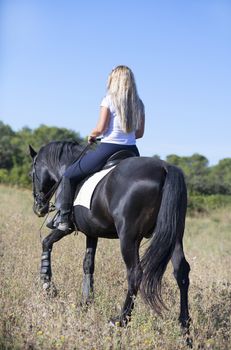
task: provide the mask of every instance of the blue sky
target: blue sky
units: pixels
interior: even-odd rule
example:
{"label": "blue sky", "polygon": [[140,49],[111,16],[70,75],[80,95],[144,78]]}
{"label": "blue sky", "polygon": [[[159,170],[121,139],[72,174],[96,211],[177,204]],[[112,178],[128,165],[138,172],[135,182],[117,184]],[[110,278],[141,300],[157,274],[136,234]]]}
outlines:
{"label": "blue sky", "polygon": [[98,120],[100,102],[105,93],[107,77],[113,67],[119,64],[127,64],[135,74],[139,94],[145,104],[146,114],[146,134],[138,143],[141,154],[149,156],[157,154],[164,158],[170,154],[189,156],[197,152],[207,157],[210,165],[216,164],[219,160],[231,156],[231,0],[225,0],[97,0],[62,0],[0,0],[0,119],[17,131],[26,126],[33,129],[43,124],[71,129],[80,132],[80,136],[87,136]]}

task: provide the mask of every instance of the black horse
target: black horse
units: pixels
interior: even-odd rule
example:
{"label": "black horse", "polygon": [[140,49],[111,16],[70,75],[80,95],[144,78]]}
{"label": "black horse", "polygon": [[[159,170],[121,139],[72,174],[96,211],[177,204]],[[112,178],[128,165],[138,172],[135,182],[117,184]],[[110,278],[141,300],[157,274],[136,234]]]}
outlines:
{"label": "black horse", "polygon": [[[125,301],[119,316],[112,321],[125,326],[130,318],[138,290],[144,299],[155,311],[160,312],[160,308],[164,305],[161,296],[161,284],[163,275],[170,259],[173,265],[175,277],[180,290],[180,321],[182,326],[188,328],[189,324],[188,299],[189,276],[190,267],[184,256],[182,239],[184,232],[187,201],[187,192],[183,174],[180,169],[156,158],[146,157],[132,157],[123,160],[100,181],[94,192],[90,210],[78,205],[73,208],[74,220],[77,228],[86,235],[86,251],[83,264],[84,275],[83,282],[83,298],[85,302],[89,302],[93,295],[93,285],[94,261],[98,238],[119,238],[122,256],[127,270],[128,289]],[[41,148],[37,154],[30,145],[30,153],[33,160],[32,172],[34,201],[33,210],[39,216],[43,216],[48,213],[49,209],[50,192],[54,185],[58,183],[65,170],[83,151],[83,147],[73,142],[51,142]],[[51,253],[53,244],[68,234],[55,228],[42,242],[41,276],[45,288],[49,288],[51,280]],[[143,237],[150,238],[150,244],[143,256],[139,260],[139,248]]]}

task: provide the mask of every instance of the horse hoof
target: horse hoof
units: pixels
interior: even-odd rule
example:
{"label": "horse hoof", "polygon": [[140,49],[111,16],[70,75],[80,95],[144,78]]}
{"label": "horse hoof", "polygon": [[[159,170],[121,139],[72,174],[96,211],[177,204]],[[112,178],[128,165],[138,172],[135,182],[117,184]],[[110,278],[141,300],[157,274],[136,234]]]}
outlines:
{"label": "horse hoof", "polygon": [[121,327],[121,322],[120,321],[116,321],[111,319],[110,321],[109,319],[109,326],[112,327]]}
{"label": "horse hoof", "polygon": [[50,282],[44,282],[42,287],[43,289],[44,294],[47,296],[52,298],[57,296],[58,292],[54,284]]}
{"label": "horse hoof", "polygon": [[186,340],[186,344],[188,347],[188,348],[192,349],[193,347],[193,341],[191,337],[187,337]]}
{"label": "horse hoof", "polygon": [[44,282],[42,287],[44,291],[46,291],[50,290],[51,287],[51,283],[49,282]]}
{"label": "horse hoof", "polygon": [[122,319],[119,317],[112,319],[109,320],[109,326],[112,327],[126,327],[128,325],[129,319],[125,318]]}
{"label": "horse hoof", "polygon": [[94,300],[94,299],[93,297],[89,297],[87,298],[83,297],[80,303],[80,306],[85,307],[87,307],[93,304]]}

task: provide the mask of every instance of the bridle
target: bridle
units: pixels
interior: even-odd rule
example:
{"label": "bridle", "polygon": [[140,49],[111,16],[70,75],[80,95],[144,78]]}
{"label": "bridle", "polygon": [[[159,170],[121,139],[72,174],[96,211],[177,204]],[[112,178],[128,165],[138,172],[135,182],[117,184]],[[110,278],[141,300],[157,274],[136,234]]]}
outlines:
{"label": "bridle", "polygon": [[[36,164],[37,156],[36,156],[33,161],[33,169],[32,176],[33,186],[36,187],[35,184],[35,177],[40,189],[39,193],[36,193],[33,188],[33,195],[37,203],[43,203],[44,205],[48,205],[49,209],[48,208],[48,212],[54,211],[56,206],[52,203],[49,202],[57,190],[62,180],[62,175],[60,178],[51,188],[46,194],[41,191],[42,186],[41,185],[40,180],[36,172]],[[91,147],[92,143],[88,143],[80,153],[78,156],[71,164],[76,163],[74,162],[79,161],[88,150]],[[100,141],[98,137],[95,142]]]}
{"label": "bridle", "polygon": [[[54,204],[50,203],[50,201],[53,195],[57,189],[61,181],[61,178],[55,183],[47,193],[45,193],[40,189],[42,189],[41,182],[37,174],[36,169],[36,163],[37,157],[35,157],[33,163],[32,179],[33,185],[33,196],[37,204],[41,204],[41,202],[44,206],[47,205],[49,206],[48,212],[50,212],[54,210]],[[37,183],[37,187],[36,185]]]}
{"label": "bridle", "polygon": [[[50,212],[55,211],[56,209],[55,203],[51,203],[51,199],[57,190],[62,180],[62,175],[60,178],[51,188],[46,194],[41,190],[42,186],[39,178],[36,171],[36,165],[37,155],[36,155],[33,160],[33,170],[31,176],[32,174],[33,190],[33,196],[36,204],[42,203],[43,204],[43,208],[47,206],[48,208],[45,218],[39,230],[40,238],[41,243],[42,241],[42,233],[41,231],[44,224]],[[88,150],[91,146],[93,144],[89,142],[83,149],[78,156],[71,164],[75,163],[73,162],[79,161]],[[35,179],[40,190],[38,194],[36,190]],[[93,143],[97,143],[96,142],[101,140],[100,138],[96,138],[94,142]]]}

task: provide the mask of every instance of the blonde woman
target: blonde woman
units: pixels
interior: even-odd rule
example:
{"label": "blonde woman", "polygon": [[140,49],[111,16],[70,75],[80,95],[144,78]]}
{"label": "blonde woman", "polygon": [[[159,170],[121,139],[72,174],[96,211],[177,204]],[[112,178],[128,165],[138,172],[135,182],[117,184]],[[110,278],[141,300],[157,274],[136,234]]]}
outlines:
{"label": "blonde woman", "polygon": [[[139,157],[139,152],[136,145],[136,139],[141,138],[144,133],[145,119],[144,106],[138,94],[134,77],[132,71],[126,66],[121,65],[112,70],[108,78],[107,89],[107,94],[103,99],[101,103],[100,114],[99,119],[97,124],[88,137],[88,142],[93,143],[99,135],[102,137],[101,142],[95,149],[87,153],[78,161],[70,166],[64,174],[61,184],[61,191],[58,197],[58,208],[60,213],[56,227],[63,231],[67,231],[71,228],[70,213],[71,213],[74,195],[77,184],[87,176],[101,169],[111,155],[120,150],[131,150]],[[53,225],[48,224],[48,227],[53,228]]]}

